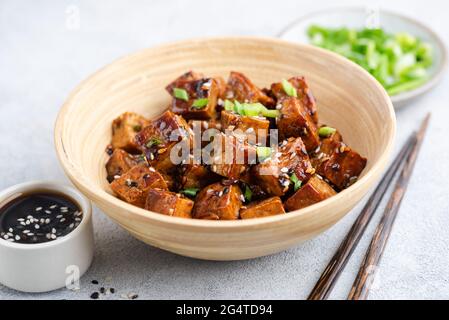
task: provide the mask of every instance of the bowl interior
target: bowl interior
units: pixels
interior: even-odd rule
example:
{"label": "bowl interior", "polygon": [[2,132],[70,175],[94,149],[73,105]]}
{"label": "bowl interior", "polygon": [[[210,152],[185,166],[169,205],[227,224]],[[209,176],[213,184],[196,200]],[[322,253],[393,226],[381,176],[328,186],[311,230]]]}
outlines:
{"label": "bowl interior", "polygon": [[[406,101],[428,90],[436,83],[446,66],[446,50],[440,38],[429,28],[417,21],[399,14],[383,10],[379,10],[379,26],[390,33],[407,32],[418,37],[432,46],[434,63],[429,70],[431,79],[421,87],[416,89],[393,96],[392,99],[395,107],[403,106]],[[340,27],[345,26],[351,28],[363,28],[369,23],[373,23],[373,12],[361,7],[343,7],[337,8],[327,9],[309,14],[295,21],[281,32],[280,38],[293,42],[308,43],[310,42],[307,35],[307,31],[310,26],[315,24],[330,27]]]}
{"label": "bowl interior", "polygon": [[[320,122],[336,127],[342,134],[347,144],[369,159],[361,179],[346,192],[362,183],[364,179],[373,169],[383,167],[391,149],[395,131],[394,112],[387,94],[369,74],[359,67],[335,54],[310,46],[293,44],[273,39],[241,38],[220,38],[180,42],[138,52],[120,59],[99,71],[81,84],[70,96],[61,111],[55,127],[55,141],[58,155],[65,170],[73,182],[95,201],[122,203],[113,196],[106,180],[105,163],[107,159],[105,149],[111,139],[111,121],[125,111],[133,111],[150,118],[155,117],[169,106],[170,97],[163,87],[186,70],[195,70],[211,76],[220,75],[226,78],[230,70],[241,71],[249,76],[258,86],[265,87],[281,79],[296,75],[305,75],[317,100]],[[123,201],[123,207],[128,211],[141,209],[128,206]],[[161,215],[149,212],[147,216],[159,219]],[[201,223],[223,223],[212,221],[201,221]]]}

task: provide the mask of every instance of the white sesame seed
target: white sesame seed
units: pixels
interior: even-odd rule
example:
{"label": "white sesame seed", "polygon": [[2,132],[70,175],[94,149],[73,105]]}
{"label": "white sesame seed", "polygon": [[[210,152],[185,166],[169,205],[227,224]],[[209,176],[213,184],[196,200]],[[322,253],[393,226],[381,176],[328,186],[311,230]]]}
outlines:
{"label": "white sesame seed", "polygon": [[51,231],[53,232],[51,233],[56,233],[56,229],[54,228],[53,227]]}
{"label": "white sesame seed", "polygon": [[27,234],[31,231],[29,230],[23,230],[22,233]]}
{"label": "white sesame seed", "polygon": [[50,214],[51,214],[51,211],[49,210],[45,210],[45,213]]}
{"label": "white sesame seed", "polygon": [[26,225],[26,223],[22,221],[19,223],[24,226]]}
{"label": "white sesame seed", "polygon": [[51,220],[48,218],[46,220],[45,218],[45,223],[48,224],[49,224]]}
{"label": "white sesame seed", "polygon": [[9,232],[7,234],[8,236],[13,237],[13,233]]}
{"label": "white sesame seed", "polygon": [[9,236],[7,234],[2,237],[6,240],[10,239],[9,238]]}
{"label": "white sesame seed", "polygon": [[59,219],[63,217],[63,215],[57,215],[56,218]]}
{"label": "white sesame seed", "polygon": [[67,219],[63,218],[59,220],[61,221],[59,222],[63,222]]}
{"label": "white sesame seed", "polygon": [[54,209],[58,206],[56,204],[49,207],[50,209]]}
{"label": "white sesame seed", "polygon": [[37,211],[41,211],[42,209],[42,207],[38,207],[34,210]]}
{"label": "white sesame seed", "polygon": [[29,225],[31,223],[28,219],[25,223],[27,225]]}
{"label": "white sesame seed", "polygon": [[13,232],[13,229],[11,228],[8,229],[9,232]]}
{"label": "white sesame seed", "polygon": [[81,218],[77,218],[79,217],[75,218],[75,221],[81,221]]}
{"label": "white sesame seed", "polygon": [[68,210],[68,207],[62,207],[59,209],[64,210]]}
{"label": "white sesame seed", "polygon": [[51,234],[50,238],[51,236],[51,239],[56,239],[57,236],[55,234]]}
{"label": "white sesame seed", "polygon": [[118,175],[114,175],[114,178],[115,180],[120,178],[122,176]]}
{"label": "white sesame seed", "polygon": [[17,221],[21,222],[25,220],[23,218],[19,218],[18,217]]}
{"label": "white sesame seed", "polygon": [[69,228],[73,229],[72,228],[74,227],[74,223],[71,223],[69,226]]}
{"label": "white sesame seed", "polygon": [[51,238],[51,234],[49,233],[47,233],[46,236],[47,239],[50,239]]}
{"label": "white sesame seed", "polygon": [[30,236],[34,236],[34,233],[31,233],[31,232],[26,235]]}
{"label": "white sesame seed", "polygon": [[36,223],[34,227],[36,228],[34,229],[39,229],[41,227],[37,224]]}
{"label": "white sesame seed", "polygon": [[287,167],[283,167],[282,169],[281,167],[281,172],[286,173],[288,172],[288,168]]}
{"label": "white sesame seed", "polygon": [[33,219],[33,216],[29,215],[27,217],[28,221],[29,220]]}
{"label": "white sesame seed", "polygon": [[18,241],[22,238],[18,235],[16,235],[15,238],[16,241]]}

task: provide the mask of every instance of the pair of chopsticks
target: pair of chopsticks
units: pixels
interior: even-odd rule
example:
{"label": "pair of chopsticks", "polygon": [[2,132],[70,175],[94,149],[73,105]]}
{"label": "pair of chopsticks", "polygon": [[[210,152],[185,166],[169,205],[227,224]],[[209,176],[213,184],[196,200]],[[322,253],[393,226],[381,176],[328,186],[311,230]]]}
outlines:
{"label": "pair of chopsticks", "polygon": [[368,225],[397,172],[400,170],[399,176],[394,187],[394,189],[384,210],[383,215],[375,231],[368,249],[361,264],[359,271],[354,281],[348,297],[349,300],[363,300],[367,298],[375,276],[374,271],[379,264],[390,234],[402,200],[406,190],[429,122],[430,112],[423,121],[418,131],[411,134],[405,144],[392,163],[379,184],[371,196],[327,266],[309,296],[308,300],[322,300],[327,299],[330,294]]}

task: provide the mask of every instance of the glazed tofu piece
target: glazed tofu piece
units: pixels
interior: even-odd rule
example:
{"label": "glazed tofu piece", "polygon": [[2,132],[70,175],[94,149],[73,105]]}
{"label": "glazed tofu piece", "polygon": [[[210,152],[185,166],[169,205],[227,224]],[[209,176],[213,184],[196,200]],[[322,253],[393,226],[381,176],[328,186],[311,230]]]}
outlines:
{"label": "glazed tofu piece", "polygon": [[[287,81],[296,89],[297,97],[308,112],[315,124],[318,123],[318,117],[317,112],[316,101],[304,77],[292,77]],[[284,91],[282,83],[274,83],[271,87],[272,94],[276,97],[279,103],[283,99],[288,97],[287,93]]]}
{"label": "glazed tofu piece", "polygon": [[145,209],[166,215],[185,218],[192,218],[192,210],[194,203],[193,201],[180,195],[176,193],[161,189],[150,189],[147,196],[145,205]]}
{"label": "glazed tofu piece", "polygon": [[331,186],[316,175],[314,175],[303,186],[290,197],[289,197],[285,203],[285,209],[288,211],[292,211],[300,209],[321,201],[326,199],[336,194],[335,190]]}
{"label": "glazed tofu piece", "polygon": [[106,164],[107,178],[108,181],[111,182],[116,178],[120,176],[125,173],[140,162],[146,161],[142,158],[144,157],[132,155],[121,149],[115,149]]}
{"label": "glazed tofu piece", "polygon": [[241,219],[247,219],[265,217],[285,213],[284,207],[283,207],[281,199],[278,197],[272,197],[267,199],[250,203],[249,205],[242,207],[240,211],[240,215]]}
{"label": "glazed tofu piece", "polygon": [[182,189],[193,188],[197,188],[201,189],[210,184],[217,182],[221,180],[221,176],[215,173],[210,171],[207,167],[201,164],[186,164],[181,167],[181,177],[180,188]]}
{"label": "glazed tofu piece", "polygon": [[267,119],[263,117],[253,116],[254,117],[246,116],[242,116],[238,114],[231,111],[225,111],[225,110],[221,112],[221,127],[223,131],[227,129],[232,130],[239,130],[248,136],[249,142],[254,141],[254,145],[259,137],[265,141],[268,134],[270,123]]}
{"label": "glazed tofu piece", "polygon": [[[221,142],[221,148],[217,146],[215,148],[219,154],[214,154],[208,161],[210,164],[211,171],[229,179],[238,179],[248,171],[251,164],[256,164],[256,148],[247,143],[240,137],[230,135],[220,134],[215,137],[214,141]],[[220,139],[216,138],[220,136]]]}
{"label": "glazed tofu piece", "polygon": [[170,95],[173,93],[173,89],[177,87],[181,84],[185,82],[188,82],[198,80],[204,77],[203,74],[190,70],[177,78],[168,85],[167,85],[165,89]]}
{"label": "glazed tofu piece", "polygon": [[208,130],[213,131],[211,130],[215,129],[220,132],[221,128],[221,124],[219,120],[212,119],[205,121],[207,120],[196,120],[192,119],[188,121],[189,128],[190,127],[193,132],[196,141],[193,143],[197,144],[193,146],[196,147],[196,145],[201,145],[201,147],[205,147],[209,142],[205,141],[202,141],[201,138],[206,131]]}
{"label": "glazed tofu piece", "polygon": [[312,166],[304,144],[300,138],[289,138],[281,143],[277,151],[272,152],[271,156],[252,168],[252,172],[256,181],[269,195],[276,196],[283,196],[293,185],[292,179],[293,173],[299,181],[306,181],[315,171]]}
{"label": "glazed tofu piece", "polygon": [[279,139],[283,140],[290,137],[301,137],[306,147],[307,151],[311,152],[319,146],[319,139],[317,127],[307,110],[299,99],[290,97],[282,100],[281,102],[280,117],[277,122],[279,133]]}
{"label": "glazed tofu piece", "polygon": [[337,147],[332,149],[330,154],[323,157],[322,161],[317,167],[317,173],[319,174],[329,181],[340,190],[347,188],[356,181],[366,165],[367,159],[351,149],[342,142],[333,141],[335,142],[331,143]]}
{"label": "glazed tofu piece", "polygon": [[240,102],[248,102],[250,103],[259,102],[268,107],[272,107],[275,105],[275,101],[270,97],[266,93],[260,89],[249,79],[241,73],[232,71],[228,79],[226,92],[225,94],[225,98],[231,100],[236,100]]}
{"label": "glazed tofu piece", "polygon": [[144,128],[137,134],[135,138],[137,146],[145,155],[150,164],[162,173],[171,175],[175,169],[177,165],[181,163],[181,159],[172,159],[171,154],[172,148],[176,146],[180,147],[183,144],[177,144],[181,141],[184,141],[185,148],[190,152],[191,143],[193,135],[190,128],[185,120],[181,116],[177,115],[170,111],[166,111],[158,118],[152,121],[148,126]]}
{"label": "glazed tofu piece", "polygon": [[116,193],[119,198],[129,203],[143,208],[144,207],[149,190],[153,188],[167,189],[167,185],[161,174],[153,168],[145,164],[140,164],[133,167],[119,178],[114,180],[110,185],[112,190]]}
{"label": "glazed tofu piece", "polygon": [[237,185],[224,185],[221,183],[215,183],[204,188],[197,194],[193,210],[193,217],[198,219],[219,220],[235,220],[239,218],[239,211],[242,205],[243,196],[240,189]]}
{"label": "glazed tofu piece", "polygon": [[[190,81],[179,81],[170,93],[173,97],[171,107],[171,111],[182,116],[187,120],[192,119],[208,120],[215,117],[215,107],[221,90],[216,80],[212,78],[201,78],[201,79]],[[175,90],[183,90],[187,95],[183,98],[175,96]]]}
{"label": "glazed tofu piece", "polygon": [[113,121],[112,126],[112,148],[117,149],[119,148],[131,153],[135,153],[139,151],[138,145],[136,144],[135,139],[136,134],[149,124],[149,121],[140,115],[132,112],[125,112],[120,116]]}

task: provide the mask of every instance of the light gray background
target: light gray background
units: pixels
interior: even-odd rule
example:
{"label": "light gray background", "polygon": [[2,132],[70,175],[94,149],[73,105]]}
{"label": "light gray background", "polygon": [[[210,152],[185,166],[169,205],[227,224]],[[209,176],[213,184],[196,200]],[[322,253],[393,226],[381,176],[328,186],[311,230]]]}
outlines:
{"label": "light gray background", "polygon": [[[25,181],[37,179],[51,179],[67,181],[56,158],[53,146],[53,124],[59,108],[71,89],[95,70],[124,54],[160,43],[197,36],[226,35],[253,35],[274,36],[288,23],[302,14],[327,6],[335,5],[334,1],[247,1],[237,0],[215,1],[110,1],[10,1],[0,0],[0,189]],[[360,210],[360,205],[334,227],[318,237],[287,251],[267,257],[241,262],[208,262],[181,257],[146,245],[132,238],[98,210],[94,214],[96,253],[92,267],[82,279],[80,292],[72,292],[64,289],[44,294],[25,294],[0,286],[0,299],[49,298],[86,299],[96,287],[89,283],[93,278],[117,289],[118,293],[108,298],[119,298],[122,293],[136,292],[144,299],[305,299],[311,289]],[[433,115],[428,134],[379,270],[378,281],[369,298],[375,299],[449,298],[449,256],[448,247],[449,199],[449,154],[448,131],[449,105],[448,80],[446,76],[442,84],[428,95],[397,113],[398,133],[396,150],[429,110]],[[418,18],[438,31],[447,43],[449,24],[446,1],[378,1],[378,5]],[[373,222],[331,297],[345,299],[374,228]],[[71,30],[69,15],[74,8],[80,12],[80,29]],[[360,4],[360,1],[339,1],[339,5]]]}

